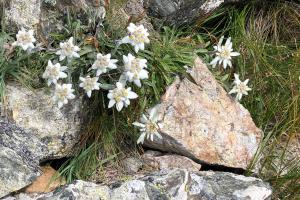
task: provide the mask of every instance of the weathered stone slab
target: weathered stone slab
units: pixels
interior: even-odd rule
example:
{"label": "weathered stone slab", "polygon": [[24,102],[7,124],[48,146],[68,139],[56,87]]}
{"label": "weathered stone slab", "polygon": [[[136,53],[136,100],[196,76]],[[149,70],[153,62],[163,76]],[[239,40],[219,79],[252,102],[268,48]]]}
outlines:
{"label": "weathered stone slab", "polygon": [[19,127],[25,130],[26,132],[35,137],[46,146],[43,150],[32,148],[33,154],[36,155],[40,155],[40,160],[59,158],[71,155],[73,148],[80,138],[81,124],[81,100],[79,99],[74,100],[60,110],[52,99],[52,94],[42,89],[34,91],[14,83],[9,83],[6,88],[5,99],[1,109],[1,115],[6,117],[10,122],[14,123]]}
{"label": "weathered stone slab", "polygon": [[26,132],[22,129],[0,118],[0,198],[10,193],[11,192],[16,191],[26,186],[32,182],[36,177],[40,175],[39,169],[38,167],[40,155],[33,152],[43,151],[45,147],[38,139],[38,138]]}
{"label": "weathered stone slab", "polygon": [[256,152],[262,136],[262,131],[256,127],[248,111],[238,102],[233,99],[222,87],[215,79],[204,63],[197,57],[193,70],[189,74],[194,78],[193,82],[185,78],[182,81],[178,80],[169,87],[162,99],[160,107],[160,115],[159,122],[163,125],[160,131],[164,139],[155,138],[153,142],[147,140],[145,144],[146,146],[168,152],[174,152],[200,161],[206,163],[246,169],[251,160]]}
{"label": "weathered stone slab", "polygon": [[144,4],[147,9],[150,16],[153,16],[163,20],[166,24],[171,25],[179,26],[189,24],[199,19],[204,19],[216,9],[225,3],[232,2],[236,2],[234,3],[245,1],[247,0],[144,0]]}
{"label": "weathered stone slab", "polygon": [[115,184],[111,186],[102,185],[81,181],[76,181],[75,183],[68,185],[46,194],[34,194],[30,195],[26,194],[19,194],[13,197],[8,197],[2,200],[36,200],[40,199],[47,200],[65,200],[69,199],[84,200],[147,200],[166,200],[170,199],[175,200],[201,200],[205,199],[222,200],[266,200],[271,198],[272,190],[268,184],[258,179],[252,177],[248,177],[222,172],[190,172],[186,170],[178,170],[177,170],[157,172],[142,178],[130,180],[119,184]]}

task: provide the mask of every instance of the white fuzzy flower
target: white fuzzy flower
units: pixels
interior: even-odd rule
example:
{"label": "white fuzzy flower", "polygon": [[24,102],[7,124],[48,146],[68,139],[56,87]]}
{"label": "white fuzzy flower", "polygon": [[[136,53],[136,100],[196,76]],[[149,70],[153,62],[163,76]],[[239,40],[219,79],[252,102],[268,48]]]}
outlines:
{"label": "white fuzzy flower", "polygon": [[53,100],[57,102],[59,108],[61,108],[63,105],[68,103],[68,100],[76,98],[75,97],[74,93],[73,95],[74,89],[72,89],[72,84],[56,84],[55,93],[53,99]]}
{"label": "white fuzzy flower", "polygon": [[80,77],[80,81],[82,82],[79,86],[83,88],[86,92],[89,98],[90,96],[91,98],[91,94],[93,90],[99,90],[100,83],[97,82],[99,78],[100,77],[95,77],[91,78],[90,76],[85,77],[87,78]]}
{"label": "white fuzzy flower", "polygon": [[[139,127],[141,134],[137,141],[138,145],[140,143],[142,143],[143,145],[145,138],[149,139],[149,137],[152,142],[155,135],[156,136],[160,139],[162,139],[162,137],[159,133],[158,131],[160,127],[159,126],[157,122],[158,120],[158,107],[156,106],[150,110],[149,113],[145,114],[143,114],[140,120],[140,122],[134,122],[133,125]],[[150,117],[147,117],[148,116]]]}
{"label": "white fuzzy flower", "polygon": [[237,94],[236,97],[237,100],[241,100],[242,96],[244,95],[248,95],[248,91],[249,91],[253,90],[247,86],[247,85],[249,81],[249,79],[247,79],[243,82],[239,79],[239,75],[238,74],[234,74],[235,79],[234,81],[234,85],[233,89],[228,93],[231,94],[235,93]]}
{"label": "white fuzzy flower", "polygon": [[34,31],[32,30],[27,31],[23,28],[19,31],[18,32],[17,36],[16,34],[17,41],[16,41],[11,45],[16,46],[21,46],[24,51],[29,50],[29,51],[34,48],[34,44],[32,43],[36,42],[36,39],[34,37]]}
{"label": "white fuzzy flower", "polygon": [[48,64],[42,76],[44,79],[48,79],[47,83],[49,87],[51,84],[52,83],[57,84],[58,79],[62,78],[66,78],[67,76],[67,74],[63,71],[67,69],[67,67],[66,66],[62,66],[58,63],[57,62],[54,66],[53,63],[51,61],[50,59],[48,62]]}
{"label": "white fuzzy flower", "polygon": [[148,71],[147,71],[143,68],[147,68],[147,64],[146,66],[147,61],[146,59],[142,59],[134,57],[134,56],[129,53],[128,56],[123,55],[123,60],[125,69],[124,73],[126,77],[126,78],[129,82],[133,82],[139,87],[141,87],[141,82],[140,80],[149,78],[148,77]]}
{"label": "white fuzzy flower", "polygon": [[60,56],[59,59],[61,61],[65,59],[65,58],[72,59],[73,57],[78,58],[81,56],[76,52],[80,51],[80,49],[79,47],[74,45],[73,40],[74,40],[72,36],[67,42],[61,42],[60,45],[60,50],[55,53]]}
{"label": "white fuzzy flower", "polygon": [[97,54],[97,58],[96,60],[90,69],[94,69],[98,71],[96,71],[96,76],[99,76],[104,73],[108,72],[109,69],[116,69],[117,67],[115,63],[116,63],[119,61],[115,59],[111,59],[111,54],[101,55],[103,54],[99,53]]}
{"label": "white fuzzy flower", "polygon": [[224,36],[222,36],[218,44],[219,45],[214,46],[214,48],[216,52],[216,57],[212,60],[210,64],[214,67],[218,64],[221,65],[223,62],[223,68],[226,69],[228,64],[231,68],[232,67],[232,63],[231,61],[232,57],[241,55],[237,52],[233,52],[231,38],[228,38],[225,43],[225,45],[222,45],[224,38]]}
{"label": "white fuzzy flower", "polygon": [[118,82],[116,84],[116,88],[112,90],[109,90],[109,92],[107,96],[110,99],[108,107],[109,108],[113,107],[116,103],[116,109],[120,112],[125,105],[126,108],[129,104],[130,106],[130,99],[134,99],[138,97],[138,95],[132,91],[130,87],[126,89],[122,83]]}
{"label": "white fuzzy flower", "polygon": [[135,47],[134,48],[136,53],[140,50],[144,50],[145,48],[145,43],[150,43],[150,41],[148,37],[149,35],[148,30],[142,25],[136,26],[136,25],[132,23],[131,22],[127,28],[129,35],[125,37],[121,40],[121,43],[128,43]]}

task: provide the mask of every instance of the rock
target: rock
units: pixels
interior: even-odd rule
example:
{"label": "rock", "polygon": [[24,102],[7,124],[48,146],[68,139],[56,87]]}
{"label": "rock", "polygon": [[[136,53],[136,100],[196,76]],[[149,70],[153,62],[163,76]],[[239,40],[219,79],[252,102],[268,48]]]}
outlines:
{"label": "rock", "polygon": [[262,136],[262,131],[256,127],[248,111],[239,103],[232,98],[227,93],[218,83],[205,64],[204,65],[198,57],[195,62],[195,66],[189,74],[194,78],[193,82],[186,78],[181,81],[177,79],[167,90],[162,99],[160,107],[159,122],[164,126],[160,129],[163,139],[161,140],[155,137],[153,142],[148,141],[144,142],[147,147],[167,152],[174,152],[208,164],[221,165],[229,167],[246,169],[257,149]]}
{"label": "rock", "polygon": [[169,199],[176,200],[201,200],[205,199],[224,200],[263,200],[270,199],[272,192],[270,185],[257,178],[249,177],[223,172],[212,172],[208,171],[202,172],[190,172],[186,170],[166,170],[154,173],[140,178],[127,181],[122,183],[109,186],[103,185],[97,185],[92,183],[81,181],[76,181],[75,183],[68,185],[46,194],[35,194],[31,195],[25,194],[19,194],[15,196],[5,198],[2,200],[36,200],[40,199],[49,200],[72,199],[83,200],[97,200],[101,199],[108,200],[151,200],[165,200]]}
{"label": "rock", "polygon": [[200,18],[205,18],[212,12],[226,2],[240,2],[244,0],[145,0],[144,4],[150,16],[153,16],[163,20],[166,24],[171,25],[179,26],[191,23]]}
{"label": "rock", "polygon": [[40,175],[38,164],[39,155],[37,155],[33,152],[43,151],[45,147],[38,139],[37,137],[26,132],[22,129],[12,124],[1,118],[0,119],[0,198],[14,191],[16,191],[30,184],[36,178]]}
{"label": "rock", "polygon": [[[39,142],[43,144],[43,149],[37,148],[31,148],[34,155],[38,156],[40,161],[48,159],[54,159],[72,155],[74,152],[74,146],[80,141],[81,122],[82,122],[80,110],[81,110],[81,99],[72,100],[68,105],[61,109],[58,108],[56,104],[52,101],[52,95],[47,93],[45,90],[41,89],[33,91],[14,83],[7,83],[6,92],[4,102],[1,108],[1,115],[6,117],[10,122],[14,123],[19,127],[23,129],[32,137],[36,137]],[[22,143],[15,145],[22,145]]]}
{"label": "rock", "polygon": [[11,0],[9,3],[9,7],[5,12],[5,20],[9,23],[11,23],[20,27],[29,28],[27,29],[32,28],[38,25],[41,11],[41,0]]}
{"label": "rock", "polygon": [[39,199],[48,200],[68,200],[72,199],[81,200],[108,200],[110,195],[109,192],[109,188],[106,186],[100,186],[90,182],[87,182],[78,180],[73,183],[63,187],[59,188],[53,192],[42,194],[27,194],[23,193],[19,194],[14,197],[9,197],[2,199],[5,200],[41,200]]}
{"label": "rock", "polygon": [[129,24],[130,22],[134,23],[138,25],[144,25],[144,27],[148,29],[149,32],[153,34],[154,33],[154,29],[151,23],[149,18],[146,14],[146,11],[143,6],[143,0],[128,0],[124,1],[111,1],[110,6],[110,8],[108,12],[106,20],[108,20],[109,23],[112,28],[113,29],[117,30],[120,32],[124,31],[123,35],[124,33],[125,35],[126,28]]}
{"label": "rock", "polygon": [[186,157],[174,154],[160,155],[158,156],[152,155],[152,152],[148,153],[149,152],[145,152],[145,153],[143,156],[144,161],[145,165],[149,166],[153,166],[153,167],[161,170],[164,169],[172,169],[177,168],[182,169],[186,169],[190,171],[198,171],[201,169],[201,165]]}
{"label": "rock", "polygon": [[124,159],[122,162],[122,164],[124,168],[125,172],[129,173],[130,174],[136,173],[137,172],[142,168],[143,164],[142,160],[138,158],[132,157],[131,157]]}
{"label": "rock", "polygon": [[13,0],[6,4],[5,9],[5,21],[7,25],[10,29],[19,29],[22,27],[29,29],[35,29],[40,40],[41,41],[49,39],[49,32],[60,32],[65,25],[64,19],[68,12],[72,12],[79,19],[81,19],[82,23],[87,25],[90,23],[96,23],[100,22],[105,17],[106,11],[104,7],[104,0]]}
{"label": "rock", "polygon": [[64,182],[63,178],[57,177],[56,179],[53,177],[57,176],[57,171],[50,166],[51,165],[47,165],[45,166],[41,166],[42,174],[41,176],[37,177],[37,179],[27,187],[25,188],[24,192],[27,193],[43,193],[50,192],[59,187],[60,186],[65,184],[65,180]]}

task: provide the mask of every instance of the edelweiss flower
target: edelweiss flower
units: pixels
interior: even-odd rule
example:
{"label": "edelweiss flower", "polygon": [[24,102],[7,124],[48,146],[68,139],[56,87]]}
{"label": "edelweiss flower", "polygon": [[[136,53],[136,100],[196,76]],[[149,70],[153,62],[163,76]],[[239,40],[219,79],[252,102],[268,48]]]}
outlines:
{"label": "edelweiss flower", "polygon": [[132,92],[130,87],[126,89],[123,85],[122,83],[118,82],[116,84],[116,88],[112,90],[109,90],[109,92],[107,96],[110,99],[108,107],[109,108],[113,107],[116,103],[116,109],[120,112],[125,105],[126,108],[129,104],[130,106],[130,99],[134,99],[138,97],[138,96],[136,93]]}
{"label": "edelweiss flower", "polygon": [[136,54],[140,49],[143,50],[144,50],[145,46],[145,43],[150,43],[150,41],[148,37],[149,35],[148,31],[144,27],[143,25],[136,26],[135,24],[131,23],[130,24],[127,28],[128,32],[129,32],[129,36],[124,37],[121,41],[121,43],[129,43],[134,47]]}
{"label": "edelweiss flower", "polygon": [[158,111],[157,106],[156,106],[149,111],[149,119],[144,113],[142,116],[140,120],[140,122],[134,122],[133,125],[139,127],[140,129],[141,134],[137,141],[138,145],[140,143],[142,143],[143,145],[145,138],[149,139],[149,137],[152,142],[155,135],[156,136],[160,139],[162,139],[162,137],[159,133],[158,131],[160,127],[159,126],[157,122],[158,120]]}
{"label": "edelweiss flower", "polygon": [[115,63],[116,63],[119,61],[115,59],[111,59],[111,54],[101,55],[103,54],[99,53],[97,54],[97,58],[96,60],[90,69],[94,69],[98,71],[96,71],[96,76],[100,76],[102,73],[106,73],[109,69],[116,69],[117,67]]}
{"label": "edelweiss flower", "polygon": [[11,45],[16,46],[21,46],[24,51],[29,50],[29,51],[34,48],[34,44],[32,43],[36,42],[36,39],[34,37],[34,31],[32,30],[27,31],[23,28],[19,31],[18,32],[17,36],[16,34],[17,41],[16,41]]}
{"label": "edelweiss flower", "polygon": [[228,38],[225,43],[225,45],[222,45],[224,38],[224,36],[222,36],[217,46],[214,46],[214,48],[216,52],[216,57],[212,60],[210,64],[214,67],[218,64],[221,65],[223,62],[223,68],[226,69],[228,64],[231,68],[232,67],[232,63],[231,60],[233,56],[237,56],[241,55],[237,52],[233,52],[231,38]]}
{"label": "edelweiss flower", "polygon": [[235,86],[233,88],[229,93],[230,94],[236,93],[237,94],[236,97],[237,100],[241,100],[242,96],[244,95],[248,95],[248,91],[249,91],[253,90],[247,86],[247,85],[249,81],[249,79],[247,79],[243,82],[239,79],[239,75],[238,74],[234,74],[235,79],[234,82]]}
{"label": "edelweiss flower", "polygon": [[125,69],[125,73],[124,71],[126,77],[129,82],[133,82],[139,87],[141,87],[141,79],[147,79],[148,77],[148,71],[147,71],[143,68],[147,68],[147,64],[146,66],[147,60],[145,59],[135,58],[134,56],[129,53],[128,56],[123,55],[123,60]]}
{"label": "edelweiss flower", "polygon": [[72,84],[65,84],[59,85],[61,84],[56,84],[55,94],[54,95],[53,99],[58,103],[58,107],[60,108],[65,104],[67,104],[69,99],[74,99],[75,97],[74,93],[73,95],[74,89],[72,89]]}
{"label": "edelweiss flower", "polygon": [[67,73],[62,72],[68,68],[66,66],[62,66],[58,63],[57,62],[54,66],[53,64],[50,59],[48,62],[48,64],[45,70],[45,71],[42,76],[44,79],[48,79],[48,81],[47,83],[49,87],[51,84],[52,83],[57,84],[57,80],[61,78],[65,78],[67,77]]}
{"label": "edelweiss flower", "polygon": [[90,97],[91,97],[92,90],[99,90],[100,83],[97,82],[99,78],[100,77],[96,77],[92,78],[88,76],[86,78],[80,77],[80,81],[82,81],[79,86],[83,88],[86,92],[89,98]]}
{"label": "edelweiss flower", "polygon": [[73,37],[72,37],[66,42],[61,42],[60,45],[60,50],[55,53],[60,56],[59,59],[61,61],[65,59],[67,57],[68,59],[72,59],[74,57],[78,58],[81,56],[76,52],[80,51],[80,49],[79,47],[74,45],[73,41]]}

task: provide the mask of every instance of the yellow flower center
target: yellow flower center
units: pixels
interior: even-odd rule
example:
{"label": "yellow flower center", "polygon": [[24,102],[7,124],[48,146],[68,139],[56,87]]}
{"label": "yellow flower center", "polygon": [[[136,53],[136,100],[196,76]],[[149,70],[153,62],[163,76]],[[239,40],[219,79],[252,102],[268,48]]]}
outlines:
{"label": "yellow flower center", "polygon": [[114,90],[113,96],[116,102],[120,102],[124,99],[123,98],[128,96],[128,92],[124,87],[123,89],[119,89],[115,91]]}
{"label": "yellow flower center", "polygon": [[97,64],[102,68],[107,67],[109,64],[109,60],[105,58],[101,58],[100,60],[97,60]]}
{"label": "yellow flower center", "polygon": [[54,67],[55,68],[51,68],[49,71],[49,76],[53,78],[57,77],[58,75],[59,77],[59,72],[60,72],[58,68]]}
{"label": "yellow flower center", "polygon": [[223,58],[227,58],[227,59],[231,57],[230,54],[231,53],[228,49],[224,49],[220,52],[220,56]]}
{"label": "yellow flower center", "polygon": [[94,87],[94,82],[92,78],[86,78],[85,82],[84,83],[85,89],[90,90],[92,90]]}
{"label": "yellow flower center", "polygon": [[68,89],[67,88],[63,88],[63,89],[58,90],[56,94],[56,95],[60,101],[63,101],[66,97],[68,94]]}
{"label": "yellow flower center", "polygon": [[146,39],[146,38],[145,34],[140,30],[138,29],[132,33],[129,37],[130,39],[137,43],[144,43]]}
{"label": "yellow flower center", "polygon": [[30,43],[31,42],[31,38],[29,34],[26,33],[26,34],[19,35],[21,36],[19,38],[22,43]]}
{"label": "yellow flower center", "polygon": [[74,48],[71,44],[67,43],[64,47],[65,48],[63,48],[67,55],[69,55],[73,53],[74,49]]}
{"label": "yellow flower center", "polygon": [[237,89],[239,92],[240,93],[245,93],[246,92],[248,87],[243,83],[239,83],[241,84],[237,85]]}
{"label": "yellow flower center", "polygon": [[131,63],[131,68],[130,70],[133,74],[134,72],[134,77],[137,78],[138,78],[138,76],[140,72],[142,69],[140,65],[140,60],[141,59],[138,58],[134,59]]}
{"label": "yellow flower center", "polygon": [[157,131],[157,127],[156,123],[154,123],[150,121],[149,120],[146,124],[146,128],[145,126],[147,132],[150,133],[158,132]]}

